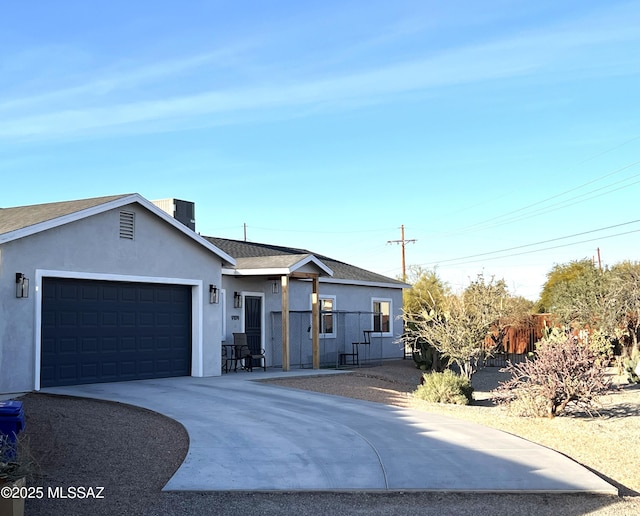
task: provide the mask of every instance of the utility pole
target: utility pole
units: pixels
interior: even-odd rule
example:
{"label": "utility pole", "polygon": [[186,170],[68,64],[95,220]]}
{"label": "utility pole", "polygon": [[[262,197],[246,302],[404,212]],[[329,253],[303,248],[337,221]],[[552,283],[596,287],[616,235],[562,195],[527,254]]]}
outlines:
{"label": "utility pole", "polygon": [[601,259],[600,248],[599,247],[597,248],[598,262],[599,270],[602,271],[602,263]]}
{"label": "utility pole", "polygon": [[405,239],[404,225],[401,225],[400,229],[401,229],[401,240],[390,240],[386,242],[389,244],[395,243],[401,245],[402,255],[402,281],[406,283],[406,269],[405,252],[405,248],[406,244],[411,243],[415,243],[417,239]]}

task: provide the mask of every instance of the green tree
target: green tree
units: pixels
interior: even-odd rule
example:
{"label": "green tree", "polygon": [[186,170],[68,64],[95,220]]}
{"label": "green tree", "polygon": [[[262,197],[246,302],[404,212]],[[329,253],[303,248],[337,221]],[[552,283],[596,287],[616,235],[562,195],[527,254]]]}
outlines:
{"label": "green tree", "polygon": [[618,316],[617,327],[621,332],[626,344],[627,355],[632,355],[633,350],[640,350],[640,262],[624,261],[613,266],[610,271],[610,296],[615,311]]}
{"label": "green tree", "polygon": [[547,277],[537,309],[554,313],[559,322],[575,329],[586,328],[597,330],[600,335],[609,340],[619,340],[624,346],[626,355],[630,355],[634,349],[640,349],[640,262],[624,261],[601,271],[588,259],[555,266]]}
{"label": "green tree", "polygon": [[439,278],[435,269],[424,269],[418,266],[409,267],[408,282],[412,285],[410,289],[406,289],[403,294],[403,303],[405,312],[417,314],[423,309],[428,310],[441,307],[450,292],[449,286]]}
{"label": "green tree", "polygon": [[565,264],[555,265],[549,273],[541,295],[537,311],[554,313],[561,324],[577,328],[584,328],[599,329],[607,335],[614,335],[618,326],[619,318],[615,304],[615,298],[612,294],[611,275],[608,270],[601,270],[596,267],[591,260],[585,259]]}
{"label": "green tree", "polygon": [[414,331],[416,329],[415,322],[421,319],[423,311],[427,313],[433,309],[440,310],[444,304],[446,299],[450,294],[449,286],[439,278],[435,269],[426,270],[418,266],[411,266],[409,270],[408,280],[412,287],[403,292],[403,310],[406,315],[405,320],[407,331],[405,335],[404,344],[411,347],[413,358],[419,368],[423,370],[434,369],[441,370],[441,358],[438,350],[420,337],[418,332]]}
{"label": "green tree", "polygon": [[492,328],[499,324],[510,309],[509,295],[504,281],[487,280],[480,274],[462,293],[447,295],[442,306],[422,307],[418,313],[405,313],[405,320],[408,330],[405,338],[424,341],[435,348],[444,356],[456,363],[462,375],[470,379],[477,369],[480,360],[486,352],[485,340]]}

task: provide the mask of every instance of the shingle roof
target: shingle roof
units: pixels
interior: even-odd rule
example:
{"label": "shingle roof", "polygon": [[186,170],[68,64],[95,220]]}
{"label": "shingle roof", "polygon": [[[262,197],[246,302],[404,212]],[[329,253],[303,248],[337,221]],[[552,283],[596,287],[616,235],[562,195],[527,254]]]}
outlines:
{"label": "shingle roof", "polygon": [[237,258],[237,268],[252,269],[286,268],[293,266],[311,255],[308,254],[290,254],[292,255],[285,254],[283,255],[274,255]]}
{"label": "shingle roof", "polygon": [[227,239],[216,237],[203,237],[211,243],[236,259],[238,268],[242,268],[246,264],[253,263],[252,258],[261,258],[265,259],[272,258],[275,263],[279,257],[294,257],[299,258],[303,256],[313,255],[333,271],[333,279],[338,279],[368,283],[389,284],[401,287],[406,286],[402,282],[331,258],[326,256],[303,249]]}
{"label": "shingle roof", "polygon": [[0,244],[19,238],[23,238],[32,234],[93,215],[99,212],[109,210],[121,205],[133,203],[138,203],[165,220],[183,233],[221,258],[230,265],[235,265],[235,259],[203,238],[199,235],[138,194],[123,194],[117,195],[25,206],[5,208],[0,208]]}
{"label": "shingle roof", "polygon": [[78,200],[42,204],[26,206],[6,208],[0,208],[0,234],[26,228],[33,225],[51,220],[87,209],[118,199],[128,196],[132,194],[123,194],[121,195],[109,196]]}

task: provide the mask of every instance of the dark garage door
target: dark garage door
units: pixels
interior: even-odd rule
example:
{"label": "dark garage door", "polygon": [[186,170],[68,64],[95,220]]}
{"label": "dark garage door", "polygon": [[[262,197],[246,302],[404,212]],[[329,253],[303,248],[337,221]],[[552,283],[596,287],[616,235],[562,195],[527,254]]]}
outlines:
{"label": "dark garage door", "polygon": [[190,286],[131,283],[54,278],[45,278],[43,285],[41,379],[42,387],[121,381],[191,375],[191,290]]}

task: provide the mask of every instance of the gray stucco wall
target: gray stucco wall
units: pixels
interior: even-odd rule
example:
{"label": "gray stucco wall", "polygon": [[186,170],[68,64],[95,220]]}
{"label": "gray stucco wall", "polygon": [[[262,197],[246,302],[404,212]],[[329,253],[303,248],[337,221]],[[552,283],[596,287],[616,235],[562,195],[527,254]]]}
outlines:
{"label": "gray stucco wall", "polygon": [[[350,351],[352,342],[363,340],[363,330],[373,330],[372,302],[373,298],[390,300],[392,311],[392,336],[376,335],[366,355],[371,361],[392,358],[402,358],[403,348],[396,342],[403,332],[403,324],[400,317],[402,305],[402,289],[377,286],[367,286],[332,283],[320,281],[319,296],[335,296],[335,310],[341,312],[334,315],[335,337],[321,336],[321,364],[326,367],[336,363],[340,352]],[[282,366],[281,293],[272,293],[273,279],[223,276],[223,285],[226,291],[226,343],[231,344],[233,340],[232,333],[244,331],[244,306],[240,309],[233,308],[233,292],[250,293],[262,293],[264,318],[263,343],[266,353],[268,366]],[[290,308],[290,359],[292,367],[300,366],[307,367],[311,364],[311,341],[309,333],[312,285],[310,281],[291,280],[289,293]]]}
{"label": "gray stucco wall", "polygon": [[[7,393],[33,390],[37,383],[35,374],[40,334],[39,319],[43,275],[78,277],[96,279],[185,284],[192,286],[193,324],[193,375],[220,375],[220,350],[222,315],[222,304],[209,304],[208,284],[221,285],[221,259],[211,252],[138,204],[132,204],[0,245],[0,392]],[[119,214],[122,209],[135,212],[135,238],[131,240],[119,238]],[[17,299],[15,295],[15,272],[24,273],[30,280],[30,292],[28,299]],[[59,271],[52,273],[42,271]]]}

